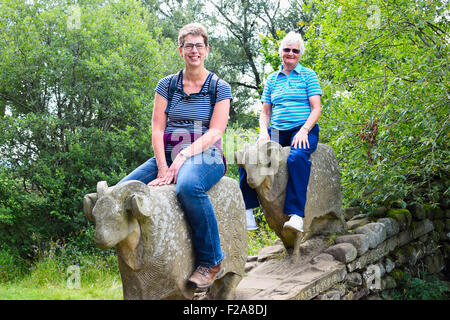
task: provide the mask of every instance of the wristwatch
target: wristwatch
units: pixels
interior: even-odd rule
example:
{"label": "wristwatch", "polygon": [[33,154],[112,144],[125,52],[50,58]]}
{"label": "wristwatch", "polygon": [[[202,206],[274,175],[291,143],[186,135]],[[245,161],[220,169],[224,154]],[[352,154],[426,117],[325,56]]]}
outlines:
{"label": "wristwatch", "polygon": [[180,153],[181,155],[185,157],[186,160],[190,158],[190,153],[187,149],[183,149]]}
{"label": "wristwatch", "polygon": [[303,125],[302,128],[306,129],[308,133],[309,133],[309,132],[311,128],[305,125]]}

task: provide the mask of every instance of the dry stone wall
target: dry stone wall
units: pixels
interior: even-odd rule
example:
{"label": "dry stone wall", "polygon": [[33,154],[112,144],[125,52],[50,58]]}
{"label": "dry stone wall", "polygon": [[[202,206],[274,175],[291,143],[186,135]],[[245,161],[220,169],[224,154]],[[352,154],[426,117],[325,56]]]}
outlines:
{"label": "dry stone wall", "polygon": [[293,299],[353,300],[374,298],[383,291],[395,288],[406,272],[414,275],[419,272],[438,273],[444,270],[450,256],[450,211],[447,207],[434,208],[413,204],[404,209],[389,209],[381,208],[371,215],[365,214],[354,208],[345,209],[348,230],[345,234],[320,236],[311,239],[300,245],[299,252],[288,252],[280,242],[261,250],[257,256],[249,257],[246,266],[246,275],[236,289],[235,299],[274,299],[278,300]]}

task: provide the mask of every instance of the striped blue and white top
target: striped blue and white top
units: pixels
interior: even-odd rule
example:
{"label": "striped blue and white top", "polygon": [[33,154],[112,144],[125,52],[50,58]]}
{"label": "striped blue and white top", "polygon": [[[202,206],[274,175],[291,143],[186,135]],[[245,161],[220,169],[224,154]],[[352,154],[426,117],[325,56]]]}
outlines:
{"label": "striped blue and white top", "polygon": [[[184,92],[182,85],[183,77],[181,72],[178,81],[177,86],[179,90],[176,90],[173,96],[170,109],[167,114],[168,116],[167,125],[165,130],[165,134],[170,134],[174,136],[186,134],[195,134],[195,139],[201,136],[208,130],[213,109],[210,102],[210,97],[208,93],[208,88],[212,77],[212,73],[209,74],[199,93],[188,95]],[[216,105],[220,100],[228,99],[232,100],[231,88],[228,83],[220,78],[217,82]],[[168,90],[172,74],[160,80],[156,86],[155,91],[168,101]],[[183,139],[182,145],[179,146],[183,148],[194,142]],[[171,145],[166,145],[165,152],[171,152],[173,148]]]}
{"label": "striped blue and white top", "polygon": [[280,130],[288,130],[304,124],[311,112],[309,97],[315,95],[322,95],[320,85],[316,73],[312,70],[298,64],[295,69],[290,72],[289,76],[283,73],[281,67],[279,71],[275,72],[268,77],[261,100],[263,102],[272,104],[271,122],[270,127]]}

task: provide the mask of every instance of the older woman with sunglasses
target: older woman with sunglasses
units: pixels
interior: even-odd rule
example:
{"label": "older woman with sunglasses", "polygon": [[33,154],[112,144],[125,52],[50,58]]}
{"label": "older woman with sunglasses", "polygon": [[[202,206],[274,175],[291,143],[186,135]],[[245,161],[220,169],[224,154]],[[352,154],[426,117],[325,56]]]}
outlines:
{"label": "older woman with sunglasses", "polygon": [[[283,227],[296,232],[303,232],[303,219],[305,212],[306,196],[310,173],[311,163],[309,159],[312,152],[316,150],[318,142],[319,132],[318,120],[321,114],[321,89],[316,75],[314,71],[299,64],[299,60],[304,53],[305,47],[301,35],[290,31],[281,42],[279,53],[282,59],[282,65],[279,71],[275,72],[268,77],[262,97],[263,106],[259,121],[260,133],[257,143],[270,139],[279,143],[283,146],[292,146],[287,162],[289,176],[286,191],[286,195],[284,207],[284,213],[290,216]],[[239,174],[240,186],[243,193],[247,211],[247,219],[248,229],[256,229],[252,208],[258,207],[259,203],[255,190],[250,188],[248,184],[245,169],[240,169]]]}
{"label": "older woman with sunglasses", "polygon": [[[176,183],[176,195],[192,229],[197,268],[188,280],[189,284],[200,289],[208,289],[223,272],[221,265],[225,255],[221,248],[216,216],[211,202],[206,192],[219,181],[225,173],[225,165],[221,145],[221,136],[226,129],[232,97],[230,86],[205,68],[204,62],[209,53],[208,36],[205,28],[201,24],[193,23],[185,26],[180,30],[178,38],[179,52],[185,63],[185,68],[175,75],[168,76],[160,80],[156,86],[152,122],[152,144],[155,155],[119,182],[138,180],[151,186],[158,186]],[[210,87],[211,80],[216,78],[215,102],[211,102]]]}

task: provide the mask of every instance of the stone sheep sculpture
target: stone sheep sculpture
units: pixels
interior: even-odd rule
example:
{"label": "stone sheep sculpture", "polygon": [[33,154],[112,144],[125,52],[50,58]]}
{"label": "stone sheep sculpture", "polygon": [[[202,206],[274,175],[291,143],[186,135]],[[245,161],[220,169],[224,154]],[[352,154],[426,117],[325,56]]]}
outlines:
{"label": "stone sheep sculpture", "polygon": [[[124,299],[190,299],[194,297],[195,289],[187,284],[187,280],[194,270],[195,257],[191,237],[191,230],[177,199],[174,184],[156,187],[150,187],[138,181],[128,181],[109,188],[106,181],[97,183],[97,193],[86,194],[83,200],[84,215],[90,220],[95,222],[95,231],[94,240],[101,249],[107,249],[116,246],[119,268],[122,280]],[[226,255],[223,264],[225,271],[223,276],[216,280],[207,293],[208,299],[228,299],[233,297],[234,290],[242,278],[247,257],[247,240],[244,202],[237,181],[224,176],[208,193],[216,212],[222,248]]]}
{"label": "stone sheep sculpture", "polygon": [[340,174],[334,150],[325,144],[319,143],[317,148],[310,158],[312,163],[310,177],[307,192],[307,200],[305,208],[304,229],[304,234],[283,231],[283,226],[288,217],[283,211],[286,187],[288,178],[287,159],[290,152],[290,147],[283,147],[275,141],[266,141],[253,145],[247,144],[235,153],[235,159],[238,165],[246,170],[248,185],[256,190],[261,207],[269,226],[282,241],[287,249],[309,239],[314,235],[325,233],[337,233],[344,232],[346,228],[342,206],[342,200],[340,180]]}

